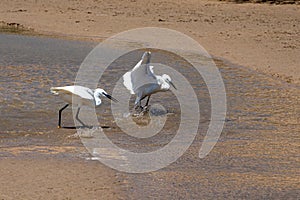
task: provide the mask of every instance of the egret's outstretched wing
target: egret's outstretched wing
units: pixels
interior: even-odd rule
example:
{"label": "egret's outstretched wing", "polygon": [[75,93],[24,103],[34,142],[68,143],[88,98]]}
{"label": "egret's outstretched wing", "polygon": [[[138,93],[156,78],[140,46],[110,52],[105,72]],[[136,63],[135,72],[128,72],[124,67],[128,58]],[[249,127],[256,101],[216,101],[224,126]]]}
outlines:
{"label": "egret's outstretched wing", "polygon": [[91,89],[81,86],[66,86],[62,87],[51,87],[50,90],[53,94],[58,95],[76,95],[81,98],[89,100],[93,100],[94,99],[93,95],[93,91]]}
{"label": "egret's outstretched wing", "polygon": [[131,71],[128,72],[123,75],[123,83],[126,88],[132,93],[130,94],[136,94],[139,88],[147,84],[157,84],[156,76],[155,75],[153,71],[153,66],[150,66],[150,52],[145,52],[142,58]]}
{"label": "egret's outstretched wing", "polygon": [[123,85],[129,90],[131,94],[135,94],[133,88],[133,86],[131,78],[131,72],[133,71],[128,71],[130,72],[126,72],[123,76]]}

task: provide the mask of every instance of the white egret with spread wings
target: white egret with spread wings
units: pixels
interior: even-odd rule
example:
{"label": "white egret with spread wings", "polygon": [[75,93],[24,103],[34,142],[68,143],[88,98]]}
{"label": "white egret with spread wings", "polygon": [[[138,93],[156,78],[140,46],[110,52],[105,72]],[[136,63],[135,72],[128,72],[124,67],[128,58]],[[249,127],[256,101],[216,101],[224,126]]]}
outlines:
{"label": "white egret with spread wings", "polygon": [[[151,52],[147,51],[143,55],[141,60],[136,64],[134,68],[123,75],[123,83],[125,87],[129,90],[131,94],[135,94],[136,96],[135,105],[135,109],[140,108],[144,110],[148,105],[150,97],[152,94],[163,91],[168,91],[172,85],[176,89],[175,85],[173,84],[169,75],[165,74],[160,76],[155,74],[153,70],[153,66],[150,65]],[[143,108],[141,105],[141,101],[148,96],[147,102]]]}

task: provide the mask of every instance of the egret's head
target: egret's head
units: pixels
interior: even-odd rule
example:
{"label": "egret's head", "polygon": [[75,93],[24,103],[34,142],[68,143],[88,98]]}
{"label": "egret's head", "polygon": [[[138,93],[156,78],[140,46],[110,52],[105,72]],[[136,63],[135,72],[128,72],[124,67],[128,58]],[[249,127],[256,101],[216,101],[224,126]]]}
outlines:
{"label": "egret's head", "polygon": [[107,94],[105,90],[100,88],[95,89],[95,92],[93,92],[99,96],[100,97],[105,95],[102,94]]}
{"label": "egret's head", "polygon": [[142,57],[143,63],[144,64],[150,63],[151,56],[151,52],[150,51],[146,51],[143,55]]}
{"label": "egret's head", "polygon": [[174,84],[173,84],[170,76],[166,74],[164,74],[163,73],[162,78],[175,89],[177,90],[177,89]]}
{"label": "egret's head", "polygon": [[169,82],[172,81],[169,75],[165,74],[163,74],[162,77],[165,81]]}
{"label": "egret's head", "polygon": [[98,88],[96,88],[94,93],[99,97],[103,96],[109,98],[109,99],[114,101],[117,102],[119,101],[107,93],[104,89]]}

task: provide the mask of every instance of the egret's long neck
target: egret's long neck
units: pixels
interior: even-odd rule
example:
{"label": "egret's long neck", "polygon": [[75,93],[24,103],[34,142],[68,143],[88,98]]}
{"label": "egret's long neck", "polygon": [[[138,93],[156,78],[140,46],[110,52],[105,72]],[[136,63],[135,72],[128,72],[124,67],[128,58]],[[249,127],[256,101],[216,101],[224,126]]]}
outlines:
{"label": "egret's long neck", "polygon": [[150,63],[150,58],[145,58],[140,61],[140,66],[142,64],[149,65]]}
{"label": "egret's long neck", "polygon": [[94,93],[95,106],[99,106],[101,103],[101,99],[99,98],[99,94],[98,93]]}

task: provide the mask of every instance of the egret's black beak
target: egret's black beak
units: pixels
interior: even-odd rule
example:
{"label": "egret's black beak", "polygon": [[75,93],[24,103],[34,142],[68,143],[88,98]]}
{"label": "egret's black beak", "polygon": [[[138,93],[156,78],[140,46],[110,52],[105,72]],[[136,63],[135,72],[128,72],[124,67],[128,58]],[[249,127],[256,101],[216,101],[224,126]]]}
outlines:
{"label": "egret's black beak", "polygon": [[102,93],[102,94],[111,100],[115,102],[117,102],[119,101],[110,95],[105,93]]}
{"label": "egret's black beak", "polygon": [[173,83],[174,82],[168,81],[167,81],[173,88],[177,90],[177,89]]}

